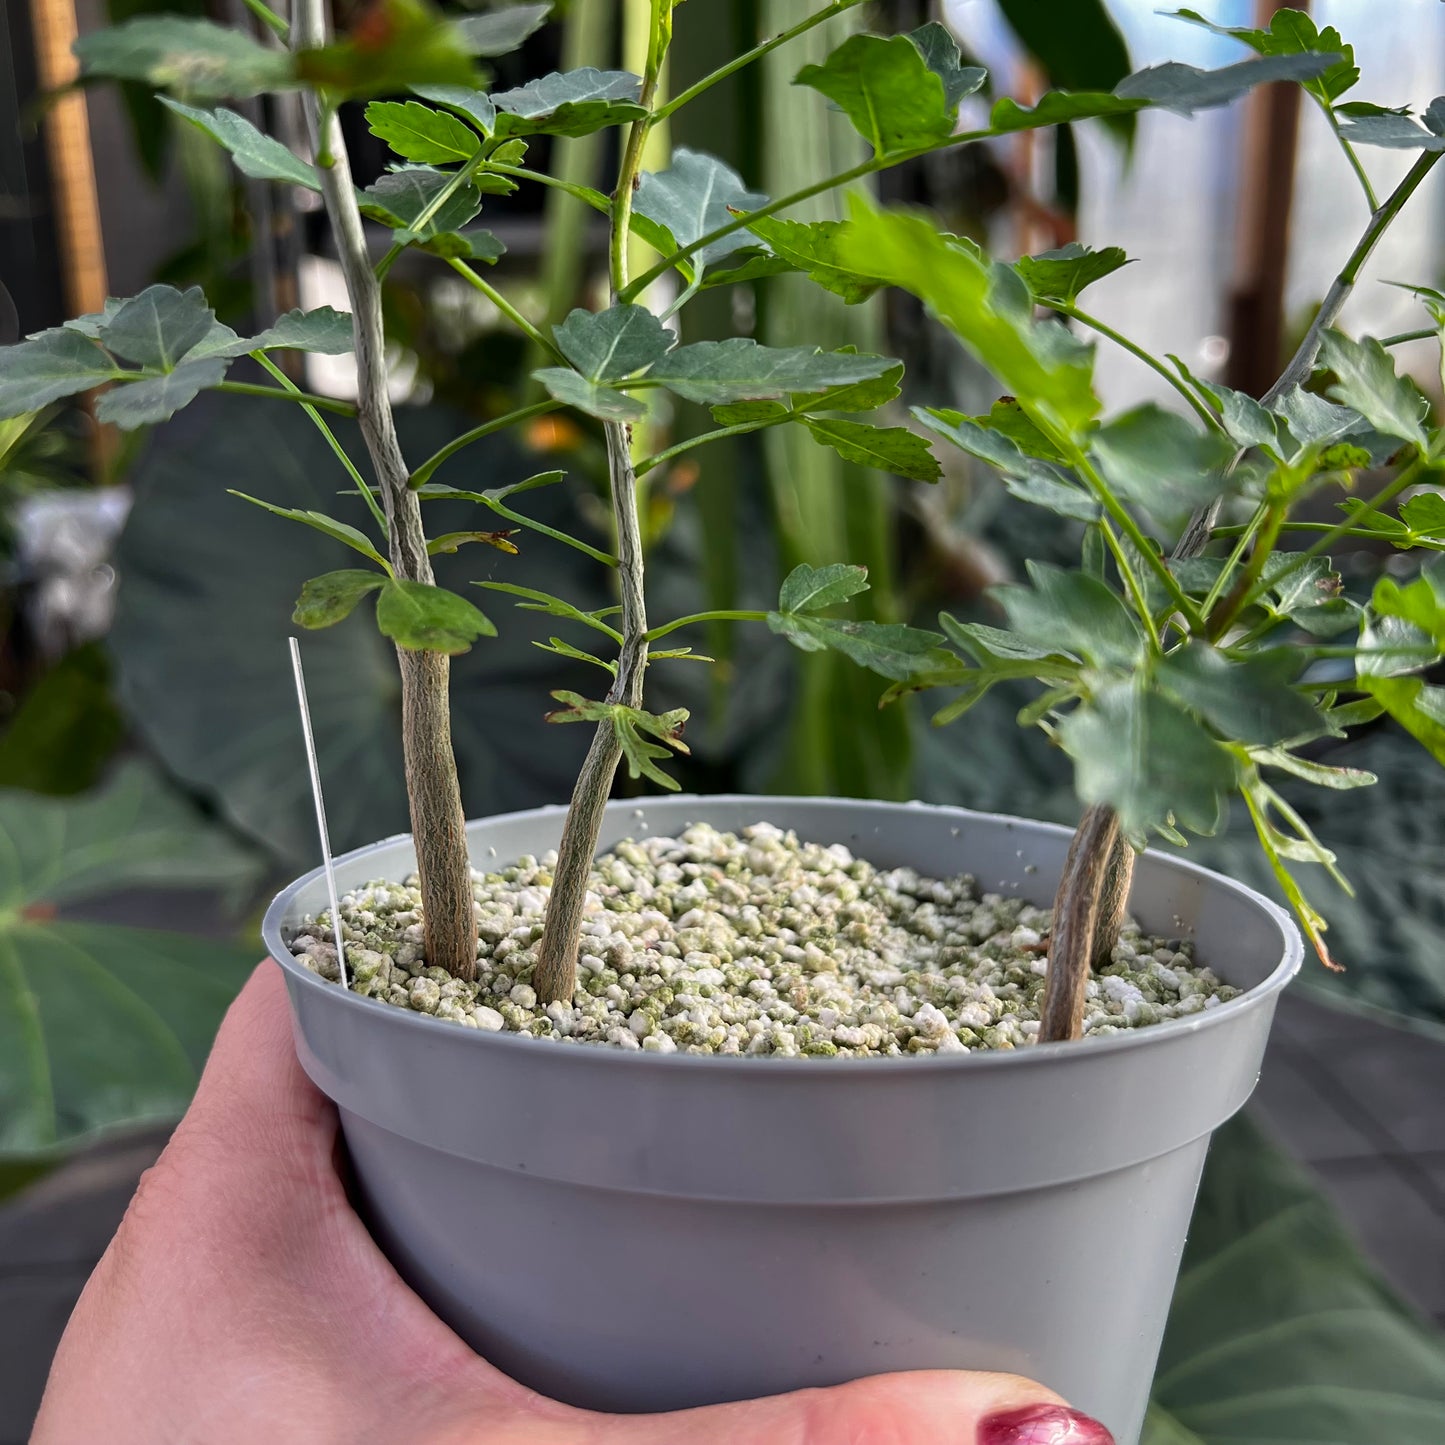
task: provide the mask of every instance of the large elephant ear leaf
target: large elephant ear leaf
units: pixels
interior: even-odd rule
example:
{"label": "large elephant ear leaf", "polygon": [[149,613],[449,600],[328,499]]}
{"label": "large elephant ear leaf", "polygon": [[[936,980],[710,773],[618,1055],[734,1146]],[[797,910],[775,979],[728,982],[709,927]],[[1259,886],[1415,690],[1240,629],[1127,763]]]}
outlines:
{"label": "large elephant ear leaf", "polygon": [[55,908],[103,893],[146,886],[250,888],[259,877],[259,857],[200,816],[150,769],[133,763],[102,791],[74,799],[48,798],[16,790],[0,794],[0,1195],[59,1160],[68,1149],[113,1126],[177,1118],[189,1100],[220,1018],[256,960],[256,949],[166,933],[54,917]]}
{"label": "large elephant ear leaf", "polygon": [[1323,1197],[1294,1163],[1281,1154],[1246,1119],[1236,1119],[1218,1133],[1212,1145],[1160,1356],[1142,1445],[1241,1445],[1244,1441],[1299,1445],[1355,1445],[1366,1440],[1392,1445],[1438,1445],[1445,1416],[1445,1348],[1438,1333],[1412,1314],[1374,1274]]}

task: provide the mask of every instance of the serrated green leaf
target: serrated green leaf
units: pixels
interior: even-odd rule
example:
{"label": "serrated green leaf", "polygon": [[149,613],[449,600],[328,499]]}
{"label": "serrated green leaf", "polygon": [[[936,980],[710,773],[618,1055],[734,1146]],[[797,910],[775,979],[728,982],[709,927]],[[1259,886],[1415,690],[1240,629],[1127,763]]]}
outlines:
{"label": "serrated green leaf", "polygon": [[1228,441],[1214,432],[1204,432],[1180,415],[1149,402],[1122,415],[1098,430],[1091,439],[1091,449],[1101,470],[1119,496],[1133,502],[1157,518],[1166,520],[1208,503],[1224,493],[1230,484],[1226,472],[1234,452]]}
{"label": "serrated green leaf", "polygon": [[224,107],[209,110],[194,108],[161,94],[160,102],[210,136],[228,151],[238,169],[249,177],[297,185],[312,191],[320,191],[319,179],[314,167],[297,156],[279,141],[265,134],[242,116]]}
{"label": "serrated green leaf", "polygon": [[[767,195],[747,190],[737,172],[713,155],[679,146],[674,152],[671,165],[663,171],[642,173],[634,198],[634,212],[662,229],[664,234],[654,238],[642,232],[644,240],[665,252],[687,245],[734,219],[734,213],[754,210],[767,203]],[[691,259],[699,273],[753,239],[744,228],[695,252]]]}
{"label": "serrated green leaf", "polygon": [[605,613],[586,612],[564,599],[543,591],[515,584],[490,581],[482,581],[475,584],[488,590],[500,592],[525,599],[515,605],[525,610],[536,611],[572,620],[604,634],[619,642],[622,636],[602,619]]}
{"label": "serrated green leaf", "polygon": [[[666,789],[676,791],[680,786],[656,765],[669,757],[668,749],[685,754],[690,751],[681,736],[682,727],[689,714],[685,708],[658,715],[617,703],[592,701],[572,692],[559,690],[552,693],[554,698],[567,704],[566,708],[546,715],[549,722],[564,723],[586,721],[611,722],[633,779],[645,776]],[[644,733],[666,745],[649,742]]]}
{"label": "serrated green leaf", "polygon": [[1292,8],[1282,8],[1275,13],[1268,28],[1232,27],[1215,24],[1194,10],[1181,10],[1173,17],[1188,21],[1216,33],[1240,40],[1262,55],[1283,55],[1313,52],[1332,53],[1339,58],[1316,79],[1306,82],[1306,88],[1326,101],[1333,101],[1357,83],[1360,73],[1354,62],[1353,48],[1344,43],[1338,30],[1328,26],[1321,32],[1307,12]]}
{"label": "serrated green leaf", "polygon": [[358,569],[342,569],[305,581],[291,618],[296,624],[312,630],[331,626],[348,616],[364,596],[386,584],[386,575]]}
{"label": "serrated green leaf", "polygon": [[512,90],[493,92],[492,99],[498,111],[496,130],[497,135],[543,135],[580,136],[611,126],[626,124],[648,114],[639,101],[641,82],[637,76],[625,71],[603,71],[590,66],[566,72],[553,72]]}
{"label": "serrated green leaf", "polygon": [[1159,661],[1156,674],[1165,689],[1227,739],[1254,745],[1278,745],[1320,730],[1320,717],[1316,706],[1290,685],[1299,673],[1302,660],[1297,649],[1273,649],[1233,660],[1209,644],[1194,640]]}
{"label": "serrated green leaf", "polygon": [[621,380],[659,360],[674,346],[677,337],[647,307],[631,304],[616,304],[599,313],[575,308],[561,324],[554,328],[554,336],[560,349],[588,381],[599,382]]}
{"label": "serrated green leaf", "polygon": [[480,192],[470,181],[459,186],[420,229],[415,228],[419,219],[453,179],[448,173],[424,167],[404,167],[380,177],[363,191],[358,199],[363,213],[402,233],[397,239],[429,240],[442,233],[457,231],[476,215],[481,205]]}
{"label": "serrated green leaf", "polygon": [[492,136],[496,125],[496,110],[491,97],[487,92],[464,85],[419,85],[411,87],[415,95],[463,116],[487,136]]}
{"label": "serrated green leaf", "polygon": [[1145,641],[1140,624],[1123,600],[1104,583],[1081,572],[1072,572],[1041,562],[1028,562],[1029,586],[1015,585],[993,588],[991,594],[1003,608],[1014,632],[1024,641],[1051,653],[1062,652],[1101,666],[1135,667],[1144,657]]}
{"label": "serrated green leaf", "polygon": [[953,134],[957,105],[949,106],[943,79],[929,67],[919,47],[907,35],[885,37],[855,33],[830,53],[822,64],[808,64],[797,73],[794,83],[818,90],[842,110],[878,156],[898,154],[935,144]]}
{"label": "serrated green leaf", "polygon": [[1034,664],[1045,661],[1062,663],[1066,670],[1076,670],[1077,664],[1061,648],[1036,645],[1020,635],[984,624],[960,622],[948,613],[941,613],[940,622],[949,640],[975,658],[985,670],[997,670],[1000,664],[1027,663],[1032,674]]}
{"label": "serrated green leaf", "polygon": [[1242,447],[1262,447],[1277,454],[1283,450],[1277,418],[1254,398],[1221,384],[1211,384],[1207,387],[1219,406],[1225,427],[1232,439]]}
{"label": "serrated green leaf", "polygon": [[99,398],[96,405],[97,419],[127,430],[164,421],[195,398],[201,391],[222,381],[231,362],[223,358],[188,360],[162,376],[119,384]]}
{"label": "serrated green leaf", "polygon": [[1043,95],[1034,107],[1025,107],[1007,96],[995,103],[990,116],[990,129],[997,135],[1073,122],[1081,119],[1128,117],[1147,106],[1148,102],[1140,98],[1126,98],[1109,92],[1051,90]]}
{"label": "serrated green leaf", "polygon": [[652,367],[648,377],[687,399],[705,404],[784,397],[796,393],[820,392],[879,377],[898,363],[889,358],[843,351],[827,352],[807,347],[779,348],[764,346],[749,338],[735,337],[720,341],[700,341],[671,351]]}
{"label": "serrated green leaf", "polygon": [[408,580],[387,579],[378,598],[376,614],[378,630],[402,647],[414,650],[435,651],[453,655],[468,651],[475,639],[496,636],[496,628],[476,606],[464,597],[437,586]]}
{"label": "serrated green leaf", "polygon": [[507,250],[504,244],[493,232],[484,228],[474,228],[461,232],[443,232],[422,243],[420,249],[444,258],[473,260],[488,264],[495,264]]}
{"label": "serrated green leaf", "polygon": [[957,666],[956,661],[943,647],[944,638],[939,634],[901,624],[821,618],[810,612],[769,612],[767,619],[769,628],[804,651],[835,650],[871,671],[895,681],[909,681],[919,675]]}
{"label": "serrated green leaf", "polygon": [[1354,660],[1357,680],[1365,687],[1372,678],[1407,676],[1421,671],[1437,659],[1440,650],[1429,634],[1403,618],[1366,612],[1362,615],[1358,645]]}
{"label": "serrated green leaf", "polygon": [[166,285],[153,285],[124,303],[100,329],[100,341],[113,353],[138,364],[170,371],[208,334],[216,318],[200,288],[192,287],[183,292]]}
{"label": "serrated green leaf", "polygon": [[0,348],[0,418],[16,417],[39,410],[56,400],[88,390],[115,376],[116,364],[87,334],[66,327],[39,333],[22,343]]}
{"label": "serrated green leaf", "polygon": [[389,572],[389,565],[365,535],[356,528],[313,510],[287,508],[270,503],[233,489],[227,489],[229,494],[249,502],[277,516],[302,523],[339,541],[372,560]]}
{"label": "serrated green leaf", "polygon": [[805,423],[815,439],[837,452],[844,460],[919,481],[936,482],[941,474],[938,463],[924,438],[904,427],[880,427],[840,419],[806,418]]}
{"label": "serrated green leaf", "polygon": [[[587,662],[598,667],[610,675],[615,677],[617,670],[617,662],[604,659],[578,648],[558,637],[552,636],[546,642],[534,640],[533,645],[544,651],[560,656]],[[660,654],[649,653],[649,662],[657,660]]]}
{"label": "serrated green leaf", "polygon": [[1089,493],[1046,468],[1038,467],[1021,476],[1007,475],[1003,477],[1004,488],[1012,496],[1030,505],[1039,507],[1074,521],[1093,523],[1098,521],[1102,513],[1100,505]]}
{"label": "serrated green leaf", "polygon": [[994,402],[988,413],[967,418],[977,426],[1005,436],[1026,456],[1044,461],[1061,463],[1066,460],[1056,445],[1046,437],[1022,409],[1015,398],[1005,397]]}
{"label": "serrated green leaf", "polygon": [[1113,93],[1120,98],[1142,100],[1190,117],[1197,111],[1228,104],[1258,85],[1281,81],[1305,82],[1322,76],[1340,61],[1338,55],[1301,53],[1258,56],[1219,69],[1205,70],[1177,62],[1168,62],[1134,73],[1120,82]]}
{"label": "serrated green leaf", "polygon": [[1428,450],[1428,441],[1421,421],[1428,411],[1428,404],[1414,383],[1396,373],[1391,355],[1373,337],[1356,340],[1334,330],[1326,332],[1321,344],[1320,363],[1337,377],[1328,395],[1354,410],[1382,433],[1406,441],[1422,452]]}
{"label": "serrated green leaf", "polygon": [[1019,259],[1013,266],[1037,301],[1072,305],[1084,289],[1129,264],[1130,260],[1121,247],[1109,247],[1096,251],[1077,242],[1070,242],[1062,248]]}
{"label": "serrated green leaf", "polygon": [[726,426],[762,424],[792,414],[790,407],[781,402],[773,401],[746,401],[742,402],[715,405],[710,408],[710,413],[720,426]]}
{"label": "serrated green leaf", "polygon": [[1264,576],[1269,585],[1263,603],[1273,615],[1290,621],[1315,635],[1332,636],[1354,624],[1359,616],[1359,606],[1343,596],[1343,583],[1329,558],[1312,557],[1301,563],[1287,554],[1276,554],[1266,565]]}
{"label": "serrated green leaf", "polygon": [[420,85],[475,84],[476,70],[471,57],[478,53],[465,36],[466,21],[451,22],[426,0],[374,0],[362,21],[332,43],[295,53],[296,73],[309,84],[337,98],[395,94]]}
{"label": "serrated green leaf", "polygon": [[1430,752],[1437,762],[1445,763],[1445,687],[1428,685],[1418,677],[1371,675],[1360,679],[1361,684],[1382,704],[1390,715]]}
{"label": "serrated green leaf", "polygon": [[1445,98],[1438,98],[1425,110],[1423,127],[1410,117],[1409,113],[1382,109],[1374,113],[1349,116],[1340,124],[1340,136],[1352,144],[1361,144],[1393,149],[1410,149],[1433,152],[1445,150]]}
{"label": "serrated green leaf", "polygon": [[1409,498],[1400,507],[1400,517],[1412,534],[1415,541],[1445,541],[1445,496],[1429,490]]}
{"label": "serrated green leaf", "polygon": [[1398,618],[1413,625],[1431,638],[1438,649],[1445,650],[1445,572],[1442,568],[1442,559],[1437,557],[1421,570],[1421,574],[1403,586],[1392,577],[1384,576],[1376,582],[1371,601],[1371,606],[1376,616]]}
{"label": "serrated green leaf", "polygon": [[[893,362],[875,375],[861,380],[827,388],[820,392],[792,395],[793,410],[813,412],[864,412],[873,410],[899,397],[904,369],[902,362]],[[843,347],[837,354],[855,354],[855,347]]]}
{"label": "serrated green leaf", "polygon": [[837,239],[848,223],[836,221],[798,222],[765,217],[751,224],[748,230],[767,245],[774,255],[789,266],[805,273],[815,282],[852,304],[863,301],[883,284],[879,279],[861,274],[840,264]]}
{"label": "serrated green leaf", "polygon": [[366,106],[365,117],[369,129],[405,160],[426,164],[449,164],[467,161],[477,154],[481,146],[480,138],[474,129],[445,110],[438,110],[414,100],[405,102],[373,101]]}
{"label": "serrated green leaf", "polygon": [[532,374],[545,388],[553,398],[604,421],[634,422],[643,419],[647,413],[643,403],[611,387],[590,381],[569,368],[551,367],[536,370]]}
{"label": "serrated green leaf", "polygon": [[294,309],[280,316],[274,325],[254,337],[240,338],[231,333],[229,340],[220,333],[229,332],[229,328],[220,327],[187,353],[187,361],[207,356],[236,357],[256,351],[291,349],[320,354],[337,355],[349,353],[353,348],[353,322],[351,314],[325,306],[308,311]]}
{"label": "serrated green leaf", "polygon": [[1076,792],[1086,804],[1107,804],[1117,811],[1125,836],[1142,844],[1151,830],[1171,821],[1198,834],[1211,835],[1222,821],[1226,799],[1235,786],[1237,770],[1233,757],[1188,713],[1159,694],[1127,682],[1109,685],[1081,704],[1059,725],[1058,736],[1065,750],[1075,761]]}
{"label": "serrated green leaf", "polygon": [[946,26],[936,21],[931,21],[910,32],[908,37],[918,49],[929,69],[938,76],[944,87],[945,104],[949,112],[955,114],[960,101],[981,88],[987,80],[987,70],[977,66],[964,66],[958,44]]}
{"label": "serrated green leaf", "polygon": [[293,59],[289,52],[270,48],[240,29],[219,26],[207,20],[177,15],[140,15],[116,26],[82,35],[73,46],[84,76],[135,81],[197,101],[245,98],[267,91],[290,88],[296,84]]}
{"label": "serrated green leaf", "polygon": [[515,51],[546,22],[552,9],[551,0],[540,3],[509,6],[466,17],[460,23],[470,53],[482,57],[495,57]]}
{"label": "serrated green leaf", "polygon": [[779,608],[784,614],[817,612],[843,601],[868,589],[867,568],[850,564],[833,563],[818,567],[803,563],[796,566],[783,581],[779,595]]}
{"label": "serrated green leaf", "polygon": [[1099,406],[1091,387],[1092,353],[1086,349],[1060,350],[1045,326],[1000,303],[990,268],[969,247],[951,242],[923,215],[900,211],[875,211],[855,201],[852,223],[839,240],[842,260],[919,296],[977,359],[997,376],[1009,392],[1031,407],[1040,407],[1066,434],[1084,429],[1097,414]]}
{"label": "serrated green leaf", "polygon": [[1299,386],[1285,393],[1275,405],[1274,412],[1285,422],[1290,434],[1302,449],[1322,448],[1358,427],[1361,421],[1357,412],[1333,404]]}

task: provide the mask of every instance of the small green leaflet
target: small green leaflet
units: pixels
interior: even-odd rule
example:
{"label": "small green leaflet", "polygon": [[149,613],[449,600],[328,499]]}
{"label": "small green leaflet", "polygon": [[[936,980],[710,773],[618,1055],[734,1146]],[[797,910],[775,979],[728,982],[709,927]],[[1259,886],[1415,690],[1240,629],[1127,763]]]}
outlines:
{"label": "small green leaflet", "polygon": [[806,274],[816,283],[840,296],[850,304],[860,302],[876,291],[884,283],[877,278],[862,275],[840,263],[837,239],[848,223],[836,221],[798,222],[765,217],[750,224],[749,230],[768,246],[775,257]]}
{"label": "small green leaflet", "polygon": [[1122,415],[1094,433],[1090,446],[1101,470],[1118,494],[1165,521],[1209,502],[1223,493],[1228,485],[1226,471],[1234,453],[1229,441],[1214,432],[1204,432],[1182,416],[1149,402]]}
{"label": "small green leaflet", "polygon": [[315,168],[294,154],[279,141],[264,134],[248,120],[231,110],[221,107],[209,111],[185,105],[167,96],[160,95],[161,103],[209,135],[229,152],[236,166],[243,174],[253,178],[297,185],[318,192],[320,187]]}
{"label": "small green leaflet", "polygon": [[1314,80],[1306,82],[1306,89],[1328,103],[1334,101],[1357,83],[1360,73],[1354,62],[1353,48],[1344,43],[1338,30],[1329,25],[1321,32],[1307,13],[1294,8],[1283,8],[1275,12],[1268,29],[1222,26],[1212,22],[1194,10],[1180,10],[1174,17],[1241,41],[1262,55],[1282,55],[1320,52],[1333,54],[1336,62]]}
{"label": "small green leaflet", "polygon": [[628,123],[646,115],[646,109],[638,103],[641,86],[640,77],[624,71],[603,71],[589,66],[567,72],[553,72],[512,90],[493,92],[491,98],[497,110],[496,134],[517,136],[541,133],[568,136],[582,136],[606,127]]}
{"label": "small green leaflet", "polygon": [[978,427],[1001,434],[1009,439],[1024,455],[1046,462],[1064,462],[1066,459],[1055,444],[1045,436],[1028,416],[1015,398],[1005,397],[995,401],[988,413],[961,420],[970,420]]}
{"label": "small green leaflet", "polygon": [[1423,116],[1423,127],[1410,117],[1409,113],[1381,109],[1373,113],[1347,116],[1340,124],[1341,137],[1353,144],[1363,144],[1393,149],[1410,149],[1434,152],[1445,150],[1445,96],[1432,101]]}
{"label": "small green leaflet", "polygon": [[486,581],[474,584],[489,589],[525,599],[515,605],[520,609],[541,612],[577,622],[603,634],[620,643],[622,635],[603,620],[604,615],[619,609],[604,609],[598,612],[586,612],[561,598],[545,592],[516,584]]}
{"label": "small green leaflet", "polygon": [[779,608],[785,613],[817,612],[843,601],[868,589],[867,568],[850,564],[834,563],[819,567],[799,563],[782,582],[779,597]]}
{"label": "small green leaflet", "polygon": [[[767,204],[767,195],[748,191],[737,173],[715,156],[680,146],[675,149],[669,169],[642,174],[634,197],[634,211],[664,229],[665,235],[659,237],[665,251],[668,236],[680,248],[733,221],[735,212],[748,212]],[[701,248],[690,258],[698,273],[753,239],[744,228]]]}
{"label": "small green leaflet", "polygon": [[38,410],[56,400],[88,390],[112,378],[118,370],[109,356],[89,336],[71,328],[54,328],[15,345],[0,347],[0,418],[20,416]]}
{"label": "small green leaflet", "polygon": [[1210,645],[1194,640],[1159,661],[1155,673],[1166,690],[1228,740],[1254,745],[1279,746],[1306,735],[1319,735],[1323,723],[1316,707],[1291,685],[1303,662],[1298,649],[1279,648],[1232,660]]}
{"label": "small green leaflet", "polygon": [[103,77],[140,82],[157,90],[170,90],[189,99],[201,101],[250,97],[266,91],[287,89],[296,85],[292,55],[263,44],[241,29],[216,25],[207,20],[176,15],[140,15],[113,27],[82,35],[73,46],[85,77]]}
{"label": "small green leaflet", "polygon": [[807,65],[798,72],[794,82],[817,90],[840,107],[878,156],[900,154],[933,146],[953,134],[957,105],[949,106],[943,79],[929,67],[918,45],[907,35],[884,37],[856,33],[831,52],[822,64]]}
{"label": "small green leaflet", "polygon": [[419,219],[452,182],[453,175],[424,167],[404,167],[382,176],[362,192],[359,199],[363,213],[399,231],[407,239],[428,240],[441,233],[457,231],[476,215],[481,205],[480,193],[469,180],[457,187],[418,231],[414,229]]}
{"label": "small green leaflet", "polygon": [[331,572],[305,582],[291,618],[295,623],[309,629],[318,629],[331,626],[347,617],[366,594],[383,586],[387,579],[383,574],[357,569],[346,569]]}
{"label": "small green leaflet", "polygon": [[1328,395],[1349,407],[1386,435],[1408,442],[1423,453],[1430,446],[1421,421],[1428,411],[1428,404],[1413,382],[1397,375],[1390,353],[1374,338],[1354,339],[1335,331],[1327,331],[1322,340],[1319,363],[1337,376]]}
{"label": "small green leaflet", "polygon": [[1106,584],[1082,572],[1073,572],[1032,560],[1027,565],[1029,586],[1013,585],[992,589],[992,595],[1004,609],[1013,630],[1020,639],[1051,654],[1061,652],[1101,666],[1133,669],[1144,657],[1145,639],[1139,623],[1126,605]]}
{"label": "small green leaflet", "polygon": [[552,9],[551,0],[539,3],[508,6],[469,16],[458,22],[470,53],[483,57],[495,57],[515,51],[546,22]]}
{"label": "small green leaflet", "polygon": [[573,692],[558,690],[550,695],[568,706],[547,715],[548,722],[566,723],[585,721],[610,722],[628,765],[630,776],[636,779],[644,776],[665,789],[677,792],[679,784],[662,771],[658,764],[670,757],[668,749],[685,754],[690,751],[682,739],[682,728],[689,715],[688,709],[676,709],[660,715],[617,703],[588,700]]}
{"label": "small green leaflet", "polygon": [[389,572],[390,566],[363,533],[356,528],[312,510],[286,508],[259,499],[234,489],[227,489],[229,494],[250,502],[280,517],[305,524],[341,542],[375,562]]}
{"label": "small green leaflet", "polygon": [[587,380],[597,382],[621,380],[659,360],[673,347],[677,337],[646,307],[632,304],[616,304],[598,314],[575,308],[562,323],[554,328],[554,336],[561,351]]}
{"label": "small green leaflet", "polygon": [[186,405],[202,390],[215,385],[223,379],[229,364],[225,359],[213,358],[182,362],[180,366],[164,374],[115,387],[100,398],[96,406],[97,419],[128,430],[161,422]]}
{"label": "small green leaflet", "polygon": [[100,340],[110,352],[138,364],[170,372],[210,331],[216,317],[198,286],[182,292],[165,285],[153,285],[124,303],[101,329]]}
{"label": "small green leaflet", "polygon": [[495,264],[507,250],[504,243],[492,232],[484,228],[473,228],[460,232],[449,231],[436,234],[421,245],[420,249],[443,258],[473,260],[488,264]]}
{"label": "small green leaflet", "polygon": [[1060,249],[1020,258],[1013,265],[1036,301],[1061,303],[1070,307],[1085,288],[1131,263],[1126,254],[1120,247],[1109,247],[1096,251],[1075,241]]}
{"label": "small green leaflet", "polygon": [[1445,687],[1425,684],[1418,676],[1372,676],[1361,680],[1362,685],[1384,706],[1391,716],[1424,746],[1438,762],[1445,763]]}
{"label": "small green leaflet", "polygon": [[376,616],[379,630],[403,648],[454,654],[466,652],[477,638],[496,635],[496,628],[474,604],[457,594],[433,585],[408,580],[386,579],[378,599]]}
{"label": "small green leaflet", "polygon": [[1339,62],[1338,54],[1299,53],[1257,56],[1216,70],[1206,70],[1170,61],[1132,74],[1115,86],[1114,96],[1124,99],[1139,99],[1189,117],[1199,110],[1227,104],[1260,84],[1281,81],[1307,81],[1320,77]]}
{"label": "small green leaflet", "polygon": [[706,404],[785,397],[795,393],[815,393],[876,378],[898,364],[891,358],[842,351],[828,352],[805,347],[777,348],[764,346],[749,338],[735,337],[720,341],[703,341],[675,349],[653,366],[648,376],[690,400]]}
{"label": "small green leaflet", "polygon": [[1403,586],[1392,577],[1383,576],[1376,583],[1371,602],[1372,609],[1378,616],[1402,619],[1420,630],[1432,639],[1436,647],[1445,650],[1445,560],[1437,556],[1421,570],[1420,575]]}
{"label": "small green leaflet", "polygon": [[496,122],[496,110],[490,95],[486,92],[463,85],[422,85],[411,87],[416,95],[463,116],[489,137],[493,134]]}
{"label": "small green leaflet", "polygon": [[963,66],[958,44],[946,26],[936,21],[931,21],[909,33],[908,38],[917,46],[927,65],[943,83],[946,105],[951,113],[956,113],[958,105],[963,99],[979,90],[987,80],[987,71],[978,66]]}
{"label": "small green leaflet", "polygon": [[1129,116],[1146,107],[1147,101],[1137,98],[1125,98],[1108,92],[1051,90],[1043,95],[1034,107],[1029,108],[1006,96],[995,103],[990,116],[990,127],[993,133],[1000,134],[1064,124],[1083,119]]}
{"label": "small green leaflet", "polygon": [[273,326],[253,337],[240,338],[229,328],[218,323],[211,333],[187,354],[187,360],[210,356],[232,358],[258,351],[289,349],[332,355],[349,353],[353,346],[353,323],[350,313],[338,312],[327,305],[310,311],[295,309],[282,315]]}
{"label": "small green leaflet", "polygon": [[803,420],[816,440],[837,452],[844,460],[919,481],[936,482],[941,474],[939,465],[924,438],[904,427],[880,427],[846,420],[809,417]]}
{"label": "small green leaflet", "polygon": [[372,101],[366,106],[365,117],[368,127],[396,153],[409,161],[427,164],[450,164],[467,161],[478,153],[481,143],[476,131],[448,112],[434,109],[417,101]]}
{"label": "small green leaflet", "polygon": [[643,419],[647,413],[643,403],[614,388],[591,381],[566,367],[548,367],[535,370],[532,375],[540,381],[553,398],[604,421],[633,422]]}

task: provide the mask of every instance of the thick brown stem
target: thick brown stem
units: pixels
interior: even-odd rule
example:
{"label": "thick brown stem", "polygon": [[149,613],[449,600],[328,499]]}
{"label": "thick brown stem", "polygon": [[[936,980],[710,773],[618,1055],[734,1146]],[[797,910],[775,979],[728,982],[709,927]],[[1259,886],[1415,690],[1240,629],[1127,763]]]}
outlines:
{"label": "thick brown stem", "polygon": [[1039,1035],[1041,1043],[1081,1037],[1087,981],[1094,964],[1111,950],[1126,906],[1133,854],[1120,832],[1117,814],[1105,805],[1092,805],[1085,813],[1072,840],[1057,893]]}
{"label": "thick brown stem", "polygon": [[[473,979],[476,971],[476,932],[464,816],[450,735],[448,684],[449,660],[444,655],[397,648],[402,681],[402,735],[412,827],[421,884],[427,961],[462,979]],[[388,391],[380,287],[371,264],[340,127],[333,113],[320,106],[317,118],[317,170],[352,308],[360,423],[385,509],[391,565],[398,580],[433,583],[418,494],[410,488],[408,468],[397,439]],[[327,29],[324,0],[300,0],[295,10],[294,43],[299,49],[324,44]]]}
{"label": "thick brown stem", "polygon": [[[622,750],[611,720],[599,723],[574,789],[559,848],[533,986],[542,1002],[571,1000],[574,989],[586,888],[605,809]],[[617,523],[617,549],[623,638],[616,678],[606,700],[635,708],[641,705],[648,648],[643,578],[642,546],[628,428],[620,424],[606,425],[612,509]]]}

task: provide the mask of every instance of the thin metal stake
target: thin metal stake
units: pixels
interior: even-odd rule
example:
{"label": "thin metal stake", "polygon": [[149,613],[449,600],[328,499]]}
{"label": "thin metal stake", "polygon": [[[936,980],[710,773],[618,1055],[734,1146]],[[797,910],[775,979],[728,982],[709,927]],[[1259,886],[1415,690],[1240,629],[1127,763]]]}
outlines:
{"label": "thin metal stake", "polygon": [[332,928],[342,987],[348,987],[338,894],[331,852],[316,749],[299,648],[298,640],[292,635],[289,642],[317,821],[318,831],[331,910]]}

